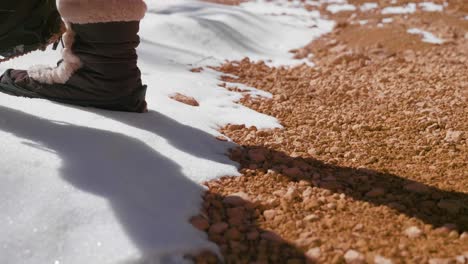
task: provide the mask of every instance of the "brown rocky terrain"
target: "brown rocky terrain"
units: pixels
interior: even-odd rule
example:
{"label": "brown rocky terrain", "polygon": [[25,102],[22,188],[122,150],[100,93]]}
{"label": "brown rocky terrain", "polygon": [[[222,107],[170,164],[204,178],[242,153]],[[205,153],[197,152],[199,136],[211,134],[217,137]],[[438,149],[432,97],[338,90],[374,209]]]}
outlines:
{"label": "brown rocky terrain", "polygon": [[[207,232],[210,240],[218,244],[226,263],[461,263],[468,263],[468,21],[462,18],[468,14],[468,3],[451,0],[443,12],[417,12],[413,14],[381,15],[380,10],[391,1],[379,1],[380,7],[370,12],[353,12],[327,13],[326,5],[318,8],[338,23],[334,31],[305,47],[292,51],[298,59],[311,55],[316,67],[274,68],[248,59],[224,64],[218,70],[240,77],[235,79],[226,76],[224,81],[243,83],[272,93],[274,99],[258,99],[246,95],[241,103],[257,111],[276,117],[285,128],[266,131],[238,125],[229,125],[221,131],[242,147],[231,151],[231,158],[240,163],[241,177],[228,177],[205,183],[208,187],[202,212],[191,220],[194,226]],[[422,42],[420,36],[406,33],[412,27],[428,30],[445,41],[441,45]],[[206,253],[195,258],[197,263],[215,263],[219,261],[212,253]],[[390,17],[392,22],[381,24],[381,19]],[[364,1],[348,1],[358,7]],[[397,6],[410,1],[398,1]]]}

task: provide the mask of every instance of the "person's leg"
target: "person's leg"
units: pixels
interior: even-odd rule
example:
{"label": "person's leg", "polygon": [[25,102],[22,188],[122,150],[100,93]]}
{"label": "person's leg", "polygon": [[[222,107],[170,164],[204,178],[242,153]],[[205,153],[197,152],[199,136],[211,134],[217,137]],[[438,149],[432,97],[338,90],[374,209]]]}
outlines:
{"label": "person's leg", "polygon": [[0,62],[6,60],[19,56],[38,49],[43,49],[48,45],[56,41],[60,36],[64,28],[54,0],[2,0],[0,3]]}
{"label": "person's leg", "polygon": [[25,20],[34,8],[39,0],[36,1],[32,0],[21,0],[9,1],[5,0],[0,2],[0,32],[4,33],[9,31],[13,29],[16,25]]}
{"label": "person's leg", "polygon": [[145,14],[146,6],[142,0],[121,0],[117,1],[103,0],[93,0],[81,5],[80,0],[59,0],[59,10],[67,24],[67,32],[64,36],[65,47],[63,53],[63,61],[55,68],[34,67],[27,71],[9,70],[4,73],[0,80],[0,91],[13,95],[35,98],[43,98],[64,103],[102,108],[113,110],[136,112],[146,112],[145,92],[147,88],[142,85],[140,71],[137,66],[137,59],[136,48],[139,44],[139,21]]}

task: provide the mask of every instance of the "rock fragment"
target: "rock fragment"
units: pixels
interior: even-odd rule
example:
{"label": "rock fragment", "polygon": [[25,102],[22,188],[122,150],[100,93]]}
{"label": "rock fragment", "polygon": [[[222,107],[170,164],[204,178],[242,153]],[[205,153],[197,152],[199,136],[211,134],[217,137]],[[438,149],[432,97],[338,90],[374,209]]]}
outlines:
{"label": "rock fragment", "polygon": [[235,207],[233,208],[228,208],[227,211],[227,216],[232,219],[242,219],[244,218],[245,210],[243,207]]}
{"label": "rock fragment", "polygon": [[176,93],[170,96],[170,98],[174,100],[191,106],[198,107],[199,105],[198,101],[192,97],[187,96],[179,93]]}
{"label": "rock fragment", "polygon": [[321,218],[317,215],[315,214],[311,214],[307,216],[303,219],[308,222],[313,222],[318,220]]}
{"label": "rock fragment", "polygon": [[404,230],[404,234],[408,237],[413,239],[416,238],[417,238],[423,235],[423,231],[417,227],[416,226],[412,226]]}
{"label": "rock fragment", "polygon": [[404,189],[411,192],[420,193],[427,193],[429,191],[429,187],[428,187],[425,185],[424,184],[415,182],[416,183],[411,183],[404,186]]}
{"label": "rock fragment", "polygon": [[205,218],[201,216],[194,216],[190,221],[193,226],[198,229],[204,231],[208,229],[210,225],[209,226],[209,221]]}
{"label": "rock fragment", "polygon": [[462,233],[459,238],[462,240],[468,240],[468,231],[467,233],[466,231]]}
{"label": "rock fragment", "polygon": [[452,214],[456,214],[460,211],[461,207],[461,206],[458,202],[458,201],[453,200],[449,200],[445,199],[447,200],[442,200],[437,203],[437,205],[438,207],[447,211]]}
{"label": "rock fragment", "polygon": [[385,190],[382,188],[373,188],[372,190],[366,193],[366,196],[371,198],[380,197],[384,195],[385,195]]}
{"label": "rock fragment", "polygon": [[277,234],[273,232],[269,231],[267,231],[260,234],[261,238],[268,241],[271,241],[279,243],[284,242],[282,238]]}
{"label": "rock fragment", "polygon": [[236,241],[241,239],[242,235],[237,228],[229,228],[231,229],[227,230],[226,235],[228,239],[232,240],[236,240]]}
{"label": "rock fragment", "polygon": [[274,219],[278,214],[276,210],[270,209],[272,210],[267,210],[263,212],[263,215],[267,221],[270,221]]}
{"label": "rock fragment", "polygon": [[260,235],[259,232],[258,233],[255,229],[254,231],[249,231],[251,232],[247,233],[247,239],[252,241],[258,239]]}
{"label": "rock fragment", "polygon": [[291,167],[293,168],[287,168],[283,170],[283,173],[287,176],[297,178],[303,178],[303,173],[300,169],[296,167]]}
{"label": "rock fragment", "polygon": [[250,159],[254,162],[259,163],[265,161],[266,157],[265,156],[265,151],[262,149],[250,149],[248,153]]}
{"label": "rock fragment", "polygon": [[451,264],[452,262],[452,260],[447,258],[431,258],[430,260],[429,258],[428,264]]}
{"label": "rock fragment", "polygon": [[345,262],[348,264],[360,264],[365,263],[365,259],[364,255],[357,251],[351,249],[346,252],[344,256]]}
{"label": "rock fragment", "polygon": [[229,226],[228,224],[224,222],[219,222],[221,223],[217,223],[210,226],[209,231],[210,234],[219,234],[223,233],[227,230]]}
{"label": "rock fragment", "polygon": [[448,130],[444,139],[446,142],[453,143],[459,143],[461,141],[463,133],[463,131],[458,131]]}
{"label": "rock fragment", "polygon": [[241,206],[250,201],[250,198],[248,194],[244,192],[236,192],[238,193],[233,193],[225,197],[223,200],[224,203],[236,207]]}
{"label": "rock fragment", "polygon": [[296,187],[292,186],[290,186],[287,191],[285,195],[284,196],[285,199],[289,201],[293,201],[294,200],[300,196],[299,192],[298,192]]}
{"label": "rock fragment", "polygon": [[393,261],[392,260],[379,255],[376,255],[374,258],[374,264],[393,264]]}
{"label": "rock fragment", "polygon": [[308,250],[305,254],[308,259],[315,262],[319,261],[319,260],[321,256],[321,249],[319,247],[315,247]]}
{"label": "rock fragment", "polygon": [[460,255],[455,257],[455,262],[458,264],[466,264],[468,260],[467,258],[464,257],[466,256]]}

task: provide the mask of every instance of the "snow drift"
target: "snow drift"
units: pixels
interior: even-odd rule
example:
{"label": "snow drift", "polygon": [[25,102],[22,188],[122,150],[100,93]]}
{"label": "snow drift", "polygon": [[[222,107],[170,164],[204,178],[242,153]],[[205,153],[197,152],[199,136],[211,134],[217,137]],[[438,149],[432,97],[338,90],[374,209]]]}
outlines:
{"label": "snow drift", "polygon": [[[216,247],[208,242],[204,234],[194,229],[187,220],[199,212],[203,190],[201,182],[225,175],[237,175],[236,165],[224,155],[234,143],[217,141],[218,128],[229,123],[253,125],[262,128],[280,127],[276,120],[235,103],[242,95],[218,87],[220,74],[208,69],[200,73],[189,72],[191,68],[222,63],[226,59],[240,59],[247,56],[257,60],[268,59],[273,64],[295,64],[288,51],[306,44],[333,27],[333,23],[320,19],[318,13],[309,13],[290,6],[301,5],[297,0],[289,3],[259,1],[238,7],[216,5],[192,1],[171,0],[152,3],[141,29],[142,44],[139,49],[140,61],[144,82],[148,84],[149,114],[118,113],[88,108],[73,107],[36,99],[17,98],[0,94],[0,221],[0,263],[19,264],[49,263],[54,264],[111,263],[182,263],[182,253]],[[0,65],[2,71],[8,68],[26,68],[39,62],[54,65],[60,54],[51,50],[37,53]],[[189,106],[170,99],[170,95],[177,92],[193,97],[200,103],[200,107]],[[269,16],[281,12],[282,16]],[[269,95],[258,91],[259,95]]]}

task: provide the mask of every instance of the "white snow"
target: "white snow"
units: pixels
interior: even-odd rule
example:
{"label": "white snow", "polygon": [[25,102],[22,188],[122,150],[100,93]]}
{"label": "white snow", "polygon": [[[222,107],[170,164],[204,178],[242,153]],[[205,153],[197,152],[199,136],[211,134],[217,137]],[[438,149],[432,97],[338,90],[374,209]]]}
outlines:
{"label": "white snow", "polygon": [[256,1],[249,1],[242,4],[242,8],[254,13],[261,13],[271,15],[276,17],[275,20],[285,24],[288,24],[294,27],[299,25],[305,27],[313,28],[317,27],[316,31],[321,32],[325,29],[329,29],[333,27],[335,23],[328,20],[321,19],[319,11],[308,11],[303,7],[306,5],[319,5],[320,3],[316,1],[312,1],[308,0],[304,1],[299,0],[287,1],[277,0],[273,1],[265,0],[258,0]]}
{"label": "white snow", "polygon": [[[166,46],[174,47],[185,50],[188,42],[190,43],[190,57],[182,62],[197,65],[218,63],[226,59],[233,60],[247,56],[254,60],[268,60],[273,57],[275,61],[272,65],[298,64],[306,61],[292,60],[288,51],[304,45],[305,39],[311,40],[333,28],[334,23],[320,18],[318,12],[310,12],[292,7],[282,1],[275,2],[263,1],[244,3],[241,8],[204,4],[210,8],[196,8],[191,0],[182,7],[178,6],[168,7],[167,12],[176,12],[172,15],[161,17],[156,23],[154,19],[143,20],[148,30],[158,33],[147,40],[151,41],[153,37],[160,43]],[[172,36],[169,38],[160,38],[160,34]],[[178,25],[173,25],[174,18],[180,21]],[[266,18],[257,14],[267,14],[272,17]],[[273,35],[280,35],[284,38],[274,38]],[[199,60],[191,58],[196,56]],[[151,12],[148,16],[152,16]],[[195,26],[197,30],[193,30]]]}
{"label": "white snow", "polygon": [[463,18],[466,20],[468,20],[468,15]]}
{"label": "white snow", "polygon": [[[301,47],[322,34],[331,31],[333,23],[319,18],[318,13],[310,13],[309,17],[278,0],[270,3],[260,1],[238,7],[216,5],[186,0],[149,1],[150,10],[141,25],[142,44],[139,48],[139,63],[145,84],[149,84],[147,98],[151,112],[144,114],[121,113],[63,105],[43,100],[19,98],[0,94],[0,223],[0,263],[17,264],[58,263],[63,264],[106,263],[183,263],[182,254],[207,248],[216,249],[206,238],[205,234],[193,228],[188,221],[191,216],[198,214],[204,189],[201,182],[226,175],[238,175],[236,165],[224,154],[235,144],[216,140],[217,128],[230,123],[252,125],[262,128],[280,127],[276,119],[259,113],[235,103],[242,95],[219,88],[221,74],[207,68],[201,73],[190,73],[191,68],[209,65],[218,65],[226,59],[241,59],[247,55],[256,60],[270,59],[272,64],[295,64],[289,49]],[[0,71],[10,68],[26,68],[38,62],[54,65],[59,53],[49,50],[32,54],[0,65]],[[175,91],[193,97],[201,103],[199,108],[184,105],[167,97]],[[272,16],[267,13],[274,9],[279,12],[282,7],[286,16]],[[256,95],[271,96],[266,93],[249,88]]]}
{"label": "white snow", "polygon": [[382,19],[382,23],[385,23],[383,24],[388,23],[392,23],[394,21],[393,18],[384,18]]}
{"label": "white snow", "polygon": [[355,11],[356,9],[356,7],[354,5],[350,4],[333,4],[327,6],[326,10],[334,14],[337,13],[345,11]]}
{"label": "white snow", "polygon": [[416,12],[416,4],[412,3],[410,3],[405,6],[399,6],[387,7],[383,9],[381,13],[385,15],[386,14],[407,14]]}
{"label": "white snow", "polygon": [[413,34],[421,35],[423,37],[422,41],[425,42],[435,44],[443,44],[444,42],[443,40],[437,37],[431,33],[430,32],[415,28],[412,28],[407,30],[408,33]]}
{"label": "white snow", "polygon": [[362,12],[364,12],[372,10],[378,8],[378,3],[368,2],[363,4],[359,7]]}
{"label": "white snow", "polygon": [[325,4],[347,4],[347,0],[320,0],[320,3]]}
{"label": "white snow", "polygon": [[444,8],[444,6],[442,5],[436,4],[432,2],[423,2],[418,4],[418,6],[422,8],[423,11],[430,12],[442,12]]}
{"label": "white snow", "polygon": [[368,20],[360,20],[357,22],[361,25],[365,25],[368,24]]}

